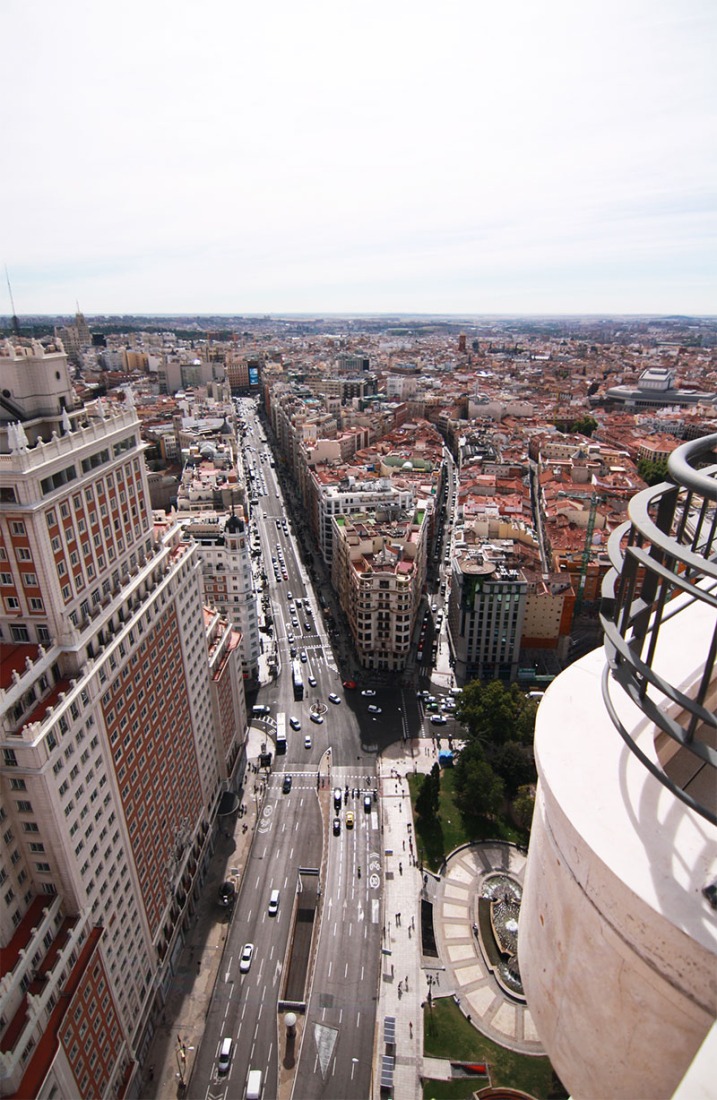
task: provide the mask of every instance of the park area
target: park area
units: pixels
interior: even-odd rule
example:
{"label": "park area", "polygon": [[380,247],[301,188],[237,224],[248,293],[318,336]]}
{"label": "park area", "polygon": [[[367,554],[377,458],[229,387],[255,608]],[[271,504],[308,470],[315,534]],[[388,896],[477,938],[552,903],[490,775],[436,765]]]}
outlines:
{"label": "park area", "polygon": [[546,1057],[536,1057],[514,1052],[492,1042],[477,1031],[466,1019],[452,998],[439,998],[424,1006],[424,1056],[471,1064],[485,1064],[489,1076],[454,1077],[450,1080],[429,1079],[424,1082],[423,1100],[470,1100],[475,1091],[488,1085],[508,1087],[520,1090],[539,1100],[557,1100],[568,1096]]}

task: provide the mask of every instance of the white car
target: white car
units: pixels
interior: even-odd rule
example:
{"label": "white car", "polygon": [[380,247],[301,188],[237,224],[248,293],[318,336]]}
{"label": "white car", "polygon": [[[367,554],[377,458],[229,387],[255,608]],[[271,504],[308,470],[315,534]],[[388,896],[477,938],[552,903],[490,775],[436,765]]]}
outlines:
{"label": "white car", "polygon": [[365,697],[374,697],[376,694],[375,690],[371,689],[365,689],[361,691],[361,695]]}
{"label": "white car", "polygon": [[317,682],[314,676],[311,674],[308,678],[309,685],[313,687],[315,687]]}
{"label": "white car", "polygon": [[251,943],[246,943],[243,949],[240,960],[240,972],[245,973],[249,971],[253,957],[254,949],[254,945]]}
{"label": "white car", "polygon": [[295,716],[291,716],[289,720],[289,725],[290,723],[291,728],[297,731],[301,729],[301,723],[299,719]]}
{"label": "white car", "polygon": [[304,739],[304,745],[305,749],[312,749],[312,736],[307,734]]}
{"label": "white car", "polygon": [[334,693],[331,693],[327,696],[330,702],[337,705],[341,703],[340,697]]}
{"label": "white car", "polygon": [[430,719],[431,724],[436,725],[443,725],[447,724],[447,719],[444,715],[440,714],[433,714]]}
{"label": "white car", "polygon": [[374,705],[368,705],[368,712],[372,714],[382,714],[382,708],[378,706]]}

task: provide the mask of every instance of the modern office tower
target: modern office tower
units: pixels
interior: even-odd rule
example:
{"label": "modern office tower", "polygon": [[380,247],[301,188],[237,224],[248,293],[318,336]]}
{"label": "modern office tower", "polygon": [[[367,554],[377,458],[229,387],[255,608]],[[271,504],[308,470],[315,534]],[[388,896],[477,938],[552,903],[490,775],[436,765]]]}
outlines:
{"label": "modern office tower", "polygon": [[[227,714],[232,679],[220,675],[237,650],[231,631],[203,612],[200,564],[195,546],[182,540],[179,527],[153,527],[137,414],[131,401],[78,403],[61,347],[7,343],[0,346],[0,626],[3,654],[0,689],[2,830],[0,913],[0,1084],[3,1094],[113,1097],[130,1089],[196,903],[210,853],[214,814],[245,732]],[[241,688],[241,672],[237,665],[232,681]]]}
{"label": "modern office tower", "polygon": [[551,685],[537,710],[536,747],[539,780],[521,913],[519,938],[521,975],[538,1034],[567,1090],[578,1097],[713,1097],[717,1051],[717,827],[715,660],[717,652],[717,471],[713,453],[717,435],[681,446],[669,459],[670,481],[642,492],[630,502],[629,521],[610,538],[609,551],[613,567],[603,586],[605,644],[568,668]]}
{"label": "modern office tower", "polygon": [[395,671],[405,668],[425,580],[425,563],[426,525],[425,512],[389,522],[379,521],[372,515],[349,518],[335,517],[335,553],[332,572],[332,581],[347,619],[353,643],[362,666],[367,669]]}
{"label": "modern office tower", "polygon": [[478,549],[455,549],[451,558],[451,588],[448,613],[450,640],[457,681],[461,683],[471,679],[499,679],[510,682],[517,678],[528,587],[528,582],[522,571],[512,563],[510,554],[497,543],[485,543]]}

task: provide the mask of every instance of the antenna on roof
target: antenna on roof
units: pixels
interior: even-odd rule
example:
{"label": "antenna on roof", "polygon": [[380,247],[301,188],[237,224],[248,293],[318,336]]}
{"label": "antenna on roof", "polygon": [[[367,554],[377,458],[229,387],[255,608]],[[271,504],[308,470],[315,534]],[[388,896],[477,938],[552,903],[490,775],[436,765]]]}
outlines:
{"label": "antenna on roof", "polygon": [[5,271],[11,305],[12,311],[12,325],[13,331],[16,337],[20,337],[20,329],[19,320],[15,312],[14,301],[7,266],[5,264]]}

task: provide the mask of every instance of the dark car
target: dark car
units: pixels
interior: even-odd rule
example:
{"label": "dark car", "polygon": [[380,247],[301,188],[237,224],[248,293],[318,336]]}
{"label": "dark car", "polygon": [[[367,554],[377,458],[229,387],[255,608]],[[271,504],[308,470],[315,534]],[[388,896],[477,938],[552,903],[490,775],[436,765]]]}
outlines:
{"label": "dark car", "polygon": [[284,794],[288,794],[292,788],[292,775],[284,775],[282,790]]}
{"label": "dark car", "polygon": [[341,829],[341,821],[339,817],[335,817],[333,820],[333,835],[336,836],[340,835]]}
{"label": "dark car", "polygon": [[370,794],[364,795],[363,803],[364,813],[370,813],[372,808],[372,798]]}
{"label": "dark car", "polygon": [[236,892],[235,884],[230,880],[226,880],[220,888],[219,897],[220,905],[227,907],[231,906],[235,900]]}

